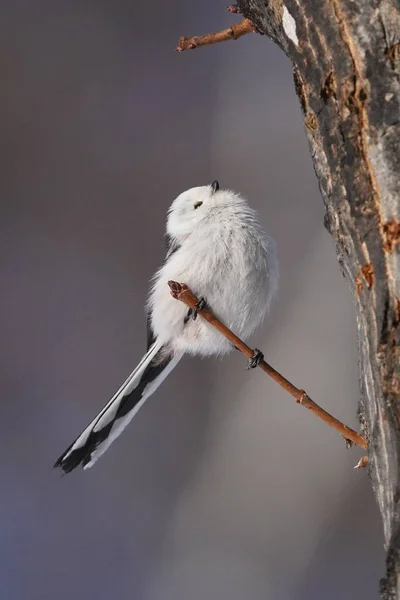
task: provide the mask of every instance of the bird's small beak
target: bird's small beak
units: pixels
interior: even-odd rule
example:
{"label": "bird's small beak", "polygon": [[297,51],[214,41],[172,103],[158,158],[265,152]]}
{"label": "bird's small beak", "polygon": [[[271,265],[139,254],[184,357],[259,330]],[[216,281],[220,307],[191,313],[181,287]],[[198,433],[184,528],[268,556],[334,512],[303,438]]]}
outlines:
{"label": "bird's small beak", "polygon": [[214,193],[219,190],[219,182],[216,180],[214,180],[211,185],[211,186],[213,193]]}

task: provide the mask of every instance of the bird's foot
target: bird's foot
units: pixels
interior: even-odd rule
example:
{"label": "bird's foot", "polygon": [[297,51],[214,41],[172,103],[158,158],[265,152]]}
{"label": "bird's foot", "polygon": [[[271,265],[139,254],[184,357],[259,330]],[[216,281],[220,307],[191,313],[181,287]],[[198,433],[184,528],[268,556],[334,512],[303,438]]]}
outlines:
{"label": "bird's foot", "polygon": [[247,368],[247,370],[249,370],[257,367],[264,358],[264,355],[259,349],[255,348],[253,355],[248,361]]}
{"label": "bird's foot", "polygon": [[206,304],[206,302],[204,298],[200,298],[198,302],[196,304],[195,308],[192,313],[192,319],[195,320],[196,320],[199,312],[200,311],[205,308]]}

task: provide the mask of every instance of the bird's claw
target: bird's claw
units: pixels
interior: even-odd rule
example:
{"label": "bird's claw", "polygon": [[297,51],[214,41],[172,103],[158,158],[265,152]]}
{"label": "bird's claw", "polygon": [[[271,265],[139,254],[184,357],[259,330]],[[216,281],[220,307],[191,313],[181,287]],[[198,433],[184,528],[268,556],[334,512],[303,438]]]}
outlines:
{"label": "bird's claw", "polygon": [[195,308],[192,313],[192,319],[195,320],[197,319],[198,313],[200,311],[205,308],[206,304],[206,302],[204,298],[200,298],[198,302],[196,304]]}
{"label": "bird's claw", "polygon": [[248,360],[247,369],[248,370],[252,369],[257,367],[264,358],[264,355],[259,349],[255,348],[253,354],[253,356]]}

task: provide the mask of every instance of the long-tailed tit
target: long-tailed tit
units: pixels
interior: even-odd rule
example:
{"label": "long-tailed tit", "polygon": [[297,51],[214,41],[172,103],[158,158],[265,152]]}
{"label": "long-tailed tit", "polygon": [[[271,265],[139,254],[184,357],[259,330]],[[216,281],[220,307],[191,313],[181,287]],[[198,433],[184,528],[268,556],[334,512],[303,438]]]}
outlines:
{"label": "long-tailed tit", "polygon": [[179,195],[172,204],[168,214],[166,233],[168,247],[165,262],[154,277],[147,305],[148,332],[147,351],[139,364],[104,408],[54,464],[69,472],[79,465],[90,468],[125,428],[149,396],[153,393],[186,353],[202,356],[227,354],[233,347],[230,342],[204,320],[196,317],[184,304],[172,298],[167,282],[171,279],[186,283],[197,296],[203,298],[219,319],[243,339],[247,339],[261,323],[277,290],[278,284],[278,267],[275,243],[260,224],[256,213],[241,196],[231,191],[219,189],[219,182],[215,181],[210,185],[193,188]]}

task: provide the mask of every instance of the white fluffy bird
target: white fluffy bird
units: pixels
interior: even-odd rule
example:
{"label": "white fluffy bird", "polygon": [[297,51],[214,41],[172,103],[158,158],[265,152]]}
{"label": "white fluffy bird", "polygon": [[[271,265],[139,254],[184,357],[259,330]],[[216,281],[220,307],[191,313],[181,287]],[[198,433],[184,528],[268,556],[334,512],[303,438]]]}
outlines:
{"label": "white fluffy bird", "polygon": [[168,248],[164,264],[154,277],[147,305],[148,333],[148,349],[140,363],[104,408],[54,464],[68,473],[79,465],[90,468],[120,434],[149,396],[153,393],[186,353],[202,356],[226,354],[233,349],[232,344],[203,319],[196,317],[188,307],[171,297],[168,281],[175,280],[187,284],[194,294],[203,299],[221,321],[242,339],[247,339],[262,322],[278,287],[278,265],[274,241],[260,224],[256,213],[241,196],[229,190],[221,190],[216,180],[210,185],[192,188],[180,194],[172,204],[168,214],[166,236]]}

